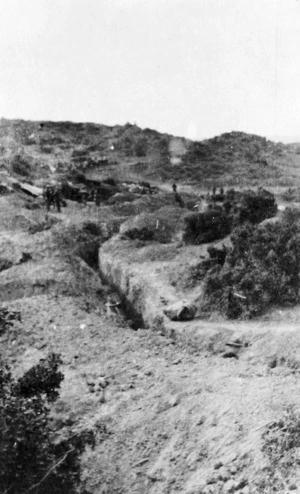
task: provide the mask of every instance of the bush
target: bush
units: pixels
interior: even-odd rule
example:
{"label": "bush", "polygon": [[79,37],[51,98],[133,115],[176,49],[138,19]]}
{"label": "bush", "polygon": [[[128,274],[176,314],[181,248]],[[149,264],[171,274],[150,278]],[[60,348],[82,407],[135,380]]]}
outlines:
{"label": "bush", "polygon": [[197,245],[220,239],[229,234],[231,229],[231,225],[229,217],[221,210],[217,209],[216,210],[212,209],[203,213],[194,213],[188,214],[185,218],[185,223],[183,236],[183,240],[187,243]]}
{"label": "bush", "polygon": [[13,326],[15,320],[21,321],[21,316],[20,312],[16,311],[9,310],[5,307],[1,307],[0,310],[0,335],[4,333],[7,329]]}
{"label": "bush", "polygon": [[24,397],[28,397],[38,396],[42,394],[46,395],[48,401],[55,401],[58,397],[58,391],[60,384],[64,378],[62,373],[58,371],[59,366],[63,363],[59,355],[52,353],[47,358],[40,361],[40,363],[33,367],[22,376],[17,382],[18,393]]}
{"label": "bush", "polygon": [[284,215],[283,221],[257,226],[246,224],[238,227],[231,236],[233,248],[226,258],[224,265],[218,265],[209,270],[205,279],[205,285],[206,307],[214,306],[230,318],[245,317],[251,317],[260,314],[272,305],[290,306],[296,304],[299,300],[300,276],[299,270],[300,256],[300,227],[297,217],[292,211]]}
{"label": "bush", "polygon": [[262,450],[269,461],[269,466],[265,471],[264,480],[259,482],[260,492],[285,492],[290,481],[289,476],[294,477],[299,461],[300,433],[300,415],[292,407],[288,407],[284,416],[280,419],[269,424],[262,436],[263,441]]}
{"label": "bush", "polygon": [[12,171],[17,174],[22,176],[27,177],[30,175],[31,169],[30,159],[25,153],[21,152],[13,155],[10,161]]}
{"label": "bush", "polygon": [[185,219],[185,225],[183,239],[186,243],[195,244],[195,245],[214,241],[222,238],[229,234],[233,228],[247,222],[255,224],[260,222],[275,215],[277,211],[277,206],[274,195],[266,190],[260,188],[256,193],[251,190],[237,192],[233,189],[228,190],[224,197],[223,206],[210,204],[210,208],[206,212],[189,214]]}
{"label": "bush", "polygon": [[147,155],[148,143],[146,138],[142,137],[140,138],[139,138],[135,145],[135,153],[137,157],[144,157]]}
{"label": "bush", "polygon": [[58,389],[64,376],[57,369],[61,362],[59,355],[53,354],[33,368],[17,381],[14,380],[9,368],[5,363],[1,362],[0,367],[0,439],[1,446],[0,459],[0,482],[2,492],[8,492],[12,494],[19,494],[27,492],[49,494],[75,493],[79,477],[78,449],[67,441],[55,446],[52,441],[52,432],[48,422],[49,414],[48,401],[56,398]]}
{"label": "bush", "polygon": [[255,224],[274,216],[277,212],[277,206],[274,195],[266,190],[261,188],[259,188],[256,194],[253,190],[249,190],[234,194],[231,203],[233,225],[236,225],[248,222]]}

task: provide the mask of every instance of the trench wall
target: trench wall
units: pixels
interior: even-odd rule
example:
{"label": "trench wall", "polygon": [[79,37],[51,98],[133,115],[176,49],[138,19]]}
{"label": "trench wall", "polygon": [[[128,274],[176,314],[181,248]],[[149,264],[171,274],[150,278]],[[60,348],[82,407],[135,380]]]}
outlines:
{"label": "trench wall", "polygon": [[115,248],[117,244],[117,240],[113,239],[105,244],[99,249],[99,267],[100,275],[111,285],[115,288],[126,303],[131,306],[133,311],[141,317],[145,327],[163,331],[166,329],[167,319],[163,312],[163,305],[161,301],[161,288],[157,283],[155,279],[155,272],[145,264],[127,263],[123,256],[119,256]]}

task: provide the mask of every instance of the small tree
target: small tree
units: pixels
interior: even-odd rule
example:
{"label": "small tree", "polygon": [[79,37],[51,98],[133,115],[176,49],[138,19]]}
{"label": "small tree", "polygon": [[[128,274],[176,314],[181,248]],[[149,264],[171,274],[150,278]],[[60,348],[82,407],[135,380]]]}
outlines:
{"label": "small tree", "polygon": [[76,493],[76,484],[79,480],[79,467],[76,448],[66,442],[57,446],[52,443],[52,432],[48,423],[49,413],[48,402],[54,400],[58,395],[57,391],[63,378],[62,373],[58,372],[58,367],[62,362],[57,354],[52,354],[27,372],[17,381],[13,378],[9,368],[4,362],[0,363],[0,478],[1,492],[12,494],[42,493],[49,494]]}

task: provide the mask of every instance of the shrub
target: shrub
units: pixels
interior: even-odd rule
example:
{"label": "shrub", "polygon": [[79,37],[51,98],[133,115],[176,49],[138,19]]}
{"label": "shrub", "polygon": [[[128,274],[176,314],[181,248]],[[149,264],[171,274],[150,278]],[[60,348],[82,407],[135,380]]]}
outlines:
{"label": "shrub", "polygon": [[270,462],[264,473],[264,477],[255,485],[260,488],[259,492],[265,493],[272,492],[285,492],[290,482],[290,476],[294,477],[299,463],[300,431],[300,417],[299,412],[295,411],[293,407],[288,407],[284,416],[280,419],[269,424],[262,436],[263,441],[262,446],[262,450]]}
{"label": "shrub", "polygon": [[221,210],[215,209],[217,210],[212,209],[203,213],[194,213],[188,214],[185,218],[185,224],[184,228],[183,239],[186,243],[197,245],[203,243],[207,243],[222,238],[231,232],[231,226],[229,217]]}
{"label": "shrub", "polygon": [[193,213],[186,216],[183,239],[186,243],[197,244],[205,243],[217,240],[222,238],[230,233],[234,227],[248,222],[252,224],[258,223],[275,215],[277,211],[277,206],[274,195],[267,191],[260,188],[256,193],[251,190],[237,192],[233,189],[228,190],[224,197],[223,206],[217,205],[210,205],[210,209],[201,213]]}
{"label": "shrub", "polygon": [[16,311],[9,310],[5,307],[1,307],[0,310],[0,335],[5,332],[8,328],[12,327],[14,323],[15,320],[21,321],[21,316],[20,312]]}
{"label": "shrub", "polygon": [[27,177],[30,175],[31,168],[30,159],[25,153],[21,152],[20,152],[13,155],[10,161],[12,171],[17,174],[22,176]]}
{"label": "shrub", "polygon": [[238,227],[231,236],[233,248],[227,256],[223,266],[218,265],[209,270],[205,279],[206,308],[213,306],[231,318],[242,317],[250,317],[262,313],[271,305],[277,305],[288,306],[296,304],[299,300],[300,276],[299,272],[300,254],[300,230],[299,223],[292,212],[285,214],[283,221],[256,226],[245,224]]}
{"label": "shrub", "polygon": [[46,395],[48,401],[53,401],[57,399],[58,395],[57,388],[58,390],[63,379],[63,374],[58,369],[62,362],[61,357],[53,352],[47,358],[40,361],[40,363],[28,370],[17,382],[18,393],[23,396],[26,397],[38,396],[42,394]]}
{"label": "shrub", "polygon": [[231,189],[226,192],[224,199],[224,209],[229,216],[233,226],[236,226],[243,223],[248,222],[255,224],[274,216],[277,212],[277,206],[274,195],[268,191],[260,187],[257,192],[251,190],[247,190],[239,192]]}
{"label": "shrub", "polygon": [[144,157],[147,155],[148,143],[146,138],[142,137],[140,138],[139,138],[135,145],[135,153],[137,157]]}
{"label": "shrub", "polygon": [[57,369],[62,360],[58,355],[53,354],[26,373],[18,382],[14,380],[9,368],[5,363],[1,362],[0,367],[0,441],[1,445],[0,460],[0,481],[2,492],[8,492],[12,494],[19,494],[27,492],[49,494],[75,493],[79,475],[78,450],[73,445],[66,441],[55,446],[52,440],[52,434],[48,419],[49,415],[48,400],[57,397],[56,393],[63,376]]}

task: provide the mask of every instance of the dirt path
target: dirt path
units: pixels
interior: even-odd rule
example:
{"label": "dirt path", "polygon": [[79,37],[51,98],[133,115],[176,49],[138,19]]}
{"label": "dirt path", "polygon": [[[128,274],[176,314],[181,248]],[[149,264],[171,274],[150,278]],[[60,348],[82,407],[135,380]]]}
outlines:
{"label": "dirt path", "polygon": [[[107,317],[105,304],[107,288],[103,285],[95,272],[79,259],[68,260],[55,240],[60,229],[90,218],[89,213],[79,208],[63,213],[52,229],[32,235],[28,233],[28,225],[43,218],[45,213],[27,210],[22,199],[0,199],[1,215],[0,258],[10,258],[14,265],[0,273],[1,301],[22,313],[22,321],[0,338],[2,352],[19,375],[52,350],[63,355],[65,377],[59,399],[53,407],[53,425],[61,436],[90,427],[97,431],[95,449],[88,447],[82,459],[82,483],[92,494],[170,494],[175,492],[189,494],[267,492],[254,488],[254,482],[264,477],[263,468],[266,462],[261,452],[261,425],[282,416],[287,404],[300,404],[299,374],[295,364],[300,342],[296,329],[298,318],[287,327],[284,337],[267,322],[264,331],[261,323],[255,338],[255,327],[239,324],[238,331],[252,336],[249,347],[244,348],[239,358],[224,358],[207,345],[194,350],[160,334],[145,330],[132,331],[121,315]],[[284,364],[272,367],[268,364],[270,355],[285,355]],[[25,262],[17,263],[25,250],[32,257]],[[299,475],[297,471],[293,473],[293,480]],[[226,324],[220,327],[233,328]],[[291,479],[286,479],[287,488]]]}

